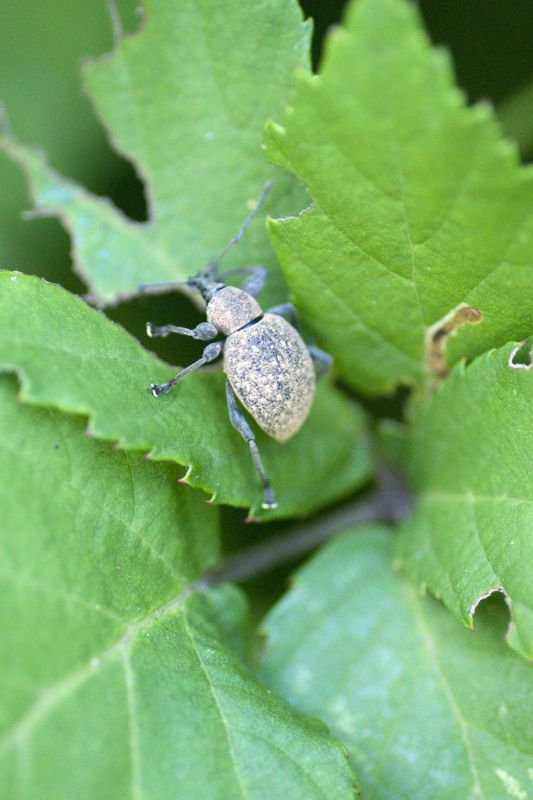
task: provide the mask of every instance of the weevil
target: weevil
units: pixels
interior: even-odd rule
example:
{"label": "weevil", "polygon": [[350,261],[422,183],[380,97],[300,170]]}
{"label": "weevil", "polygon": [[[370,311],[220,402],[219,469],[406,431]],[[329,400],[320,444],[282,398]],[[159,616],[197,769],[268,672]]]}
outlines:
{"label": "weevil", "polygon": [[[201,357],[164,384],[151,384],[147,389],[157,398],[168,393],[178,381],[222,356],[226,382],[226,394],[230,422],[248,444],[263,493],[262,508],[272,509],[277,507],[274,491],[265,470],[257,445],[254,433],[238,403],[252,416],[262,430],[277,441],[284,442],[295,434],[304,423],[312,406],[317,377],[328,369],[332,360],[330,356],[313,345],[306,344],[299,333],[296,310],[290,302],[269,308],[264,313],[256,298],[264,284],[267,272],[262,266],[236,268],[220,274],[219,265],[226,253],[241,240],[248,226],[260,210],[271,184],[267,183],[264,188],[258,203],[237,234],[203,271],[185,281],[142,286],[141,291],[159,290],[176,286],[187,286],[200,293],[204,301],[207,320],[190,329],[173,325],[156,326],[149,322],[146,327],[148,337],[165,337],[172,333],[188,336],[208,343]],[[225,279],[231,275],[242,275],[246,278],[240,288],[226,284]],[[223,340],[212,341],[221,335]]]}

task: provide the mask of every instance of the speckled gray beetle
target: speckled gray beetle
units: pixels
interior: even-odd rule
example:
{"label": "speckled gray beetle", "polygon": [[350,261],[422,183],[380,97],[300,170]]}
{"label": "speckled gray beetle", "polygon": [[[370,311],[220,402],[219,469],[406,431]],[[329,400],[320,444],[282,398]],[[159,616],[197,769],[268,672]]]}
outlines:
{"label": "speckled gray beetle", "polygon": [[[258,424],[269,436],[281,442],[290,438],[300,429],[307,417],[314,397],[316,378],[313,362],[319,365],[319,374],[325,372],[331,364],[331,357],[317,348],[304,342],[297,330],[297,312],[291,303],[280,304],[263,312],[255,297],[263,288],[267,270],[260,266],[231,269],[221,276],[218,270],[220,262],[229,249],[239,242],[250,223],[259,211],[270,188],[269,182],[264,188],[258,203],[237,234],[205,270],[183,282],[140,287],[141,290],[155,290],[175,286],[188,286],[198,291],[205,301],[207,321],[191,329],[170,325],[159,327],[147,322],[147,334],[151,337],[165,337],[172,333],[185,335],[201,341],[210,341],[223,334],[225,339],[207,344],[200,358],[181,371],[166,384],[151,384],[148,388],[155,398],[168,393],[178,381],[223,355],[223,369],[227,376],[226,391],[230,422],[249,445],[253,461],[262,486],[263,494],[262,509],[277,508],[274,492],[266,474],[252,430],[237,402],[237,398]],[[231,275],[247,275],[241,289],[228,285],[221,280]]]}

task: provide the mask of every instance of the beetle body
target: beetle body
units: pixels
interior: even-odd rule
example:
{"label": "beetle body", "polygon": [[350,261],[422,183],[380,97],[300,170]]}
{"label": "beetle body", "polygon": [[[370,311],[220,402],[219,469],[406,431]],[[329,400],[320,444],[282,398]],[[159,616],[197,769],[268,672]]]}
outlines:
{"label": "beetle body", "polygon": [[265,432],[277,441],[285,441],[297,432],[307,417],[312,404],[316,380],[312,361],[307,347],[299,334],[293,326],[279,315],[270,313],[263,314],[261,307],[255,298],[241,289],[229,286],[216,289],[212,298],[207,302],[206,311],[207,320],[220,332],[226,335],[223,359],[224,370],[232,387],[242,404]]}
{"label": "beetle body", "polygon": [[316,382],[313,364],[306,345],[294,327],[279,315],[266,313],[256,322],[229,335],[225,343],[223,361],[225,373],[241,403],[266,433],[280,442],[287,440],[299,430],[308,416],[313,400]]}
{"label": "beetle body", "polygon": [[[201,358],[182,370],[165,385],[151,384],[148,388],[155,398],[167,393],[178,381],[222,355],[224,371],[227,377],[226,390],[230,422],[249,445],[255,468],[263,488],[262,508],[275,508],[277,503],[258,450],[254,433],[237,402],[237,398],[266,434],[280,442],[286,441],[301,428],[311,410],[316,384],[314,362],[327,369],[332,359],[317,348],[304,342],[296,328],[296,311],[289,302],[263,312],[255,296],[262,288],[266,274],[264,266],[236,268],[225,274],[243,274],[249,276],[240,289],[223,283],[218,268],[219,262],[228,249],[239,241],[249,223],[257,213],[268,189],[267,184],[258,204],[237,235],[207,269],[188,279],[185,285],[198,291],[206,303],[206,320],[192,329],[171,325],[159,327],[147,323],[148,336],[166,336],[170,333],[185,335],[210,343],[205,347]],[[289,316],[295,324],[291,324],[283,316]]]}

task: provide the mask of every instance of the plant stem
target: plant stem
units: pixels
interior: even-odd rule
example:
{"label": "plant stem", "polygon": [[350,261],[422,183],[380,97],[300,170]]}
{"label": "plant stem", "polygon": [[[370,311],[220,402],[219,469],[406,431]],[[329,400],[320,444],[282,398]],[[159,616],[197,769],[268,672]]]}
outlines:
{"label": "plant stem", "polygon": [[314,548],[333,535],[356,525],[380,522],[385,523],[398,523],[410,513],[411,501],[398,474],[384,469],[380,475],[381,488],[367,496],[365,499],[350,503],[333,513],[321,516],[315,520],[295,526],[288,534],[276,536],[269,540],[248,548],[227,559],[204,576],[205,584],[212,586],[231,581],[245,581],[259,574],[311,552]]}

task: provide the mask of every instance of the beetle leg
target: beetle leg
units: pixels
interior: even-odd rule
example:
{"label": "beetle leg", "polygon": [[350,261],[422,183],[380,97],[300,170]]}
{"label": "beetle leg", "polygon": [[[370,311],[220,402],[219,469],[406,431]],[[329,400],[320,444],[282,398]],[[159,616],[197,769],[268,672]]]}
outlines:
{"label": "beetle leg", "polygon": [[237,399],[229,381],[226,382],[226,392],[228,408],[231,423],[249,445],[254,465],[262,486],[263,492],[263,500],[261,507],[265,509],[272,509],[278,507],[271,484],[266,474],[257,446],[254,433],[237,404]]}
{"label": "beetle leg", "polygon": [[168,281],[152,284],[143,284],[138,286],[138,291],[144,294],[158,294],[179,287],[183,287],[187,285],[187,281]]}
{"label": "beetle leg", "polygon": [[272,313],[287,318],[294,328],[298,330],[299,328],[299,317],[296,309],[292,303],[282,303],[284,304],[277,305],[267,309],[267,313]]}
{"label": "beetle leg", "polygon": [[193,329],[172,325],[172,324],[159,327],[148,321],[146,328],[147,335],[152,338],[159,337],[165,337],[172,333],[188,336],[201,341],[208,341],[215,338],[218,334],[217,328],[209,322],[203,322],[199,324]]}
{"label": "beetle leg", "polygon": [[332,365],[333,361],[333,357],[320,349],[313,344],[308,344],[307,346],[311,357],[317,369],[317,377],[320,378],[324,376],[328,372]]}
{"label": "beetle leg", "polygon": [[178,381],[207,364],[216,359],[222,351],[224,342],[216,342],[210,344],[204,349],[202,357],[187,367],[182,370],[173,378],[168,382],[161,385],[151,384],[147,389],[156,397],[168,393],[171,389]]}
{"label": "beetle leg", "polygon": [[260,293],[263,288],[267,274],[267,269],[263,266],[256,266],[248,268],[251,273],[249,278],[241,285],[242,290],[255,297]]}

